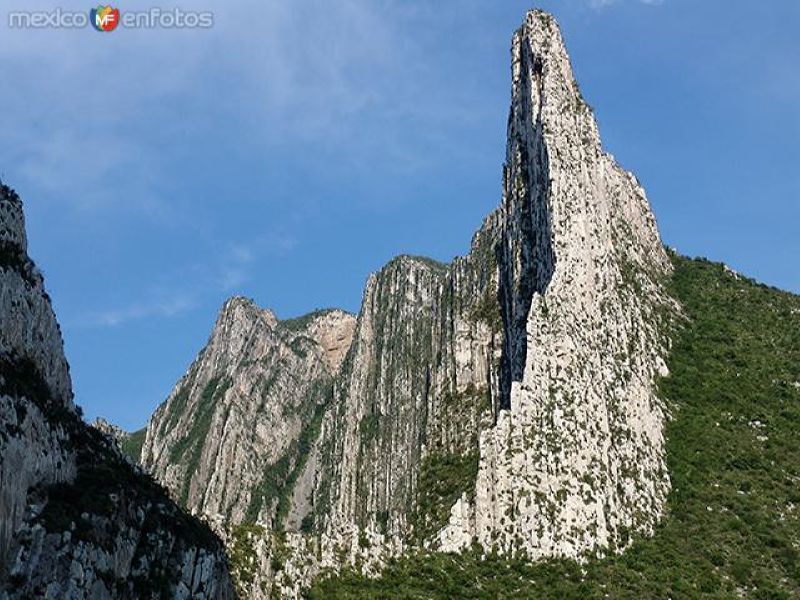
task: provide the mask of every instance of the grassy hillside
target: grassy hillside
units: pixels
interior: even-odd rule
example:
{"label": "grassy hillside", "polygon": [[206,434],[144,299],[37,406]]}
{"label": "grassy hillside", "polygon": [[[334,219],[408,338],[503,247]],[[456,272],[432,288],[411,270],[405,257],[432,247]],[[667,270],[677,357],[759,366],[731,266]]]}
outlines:
{"label": "grassy hillside", "polygon": [[121,442],[121,450],[130,457],[134,462],[138,464],[141,458],[141,453],[147,430],[146,427],[130,434]]}
{"label": "grassy hillside", "polygon": [[777,599],[800,597],[800,305],[799,297],[733,275],[718,264],[675,257],[674,295],[682,301],[690,321],[678,332],[669,364],[672,375],[661,382],[661,391],[674,417],[667,429],[669,466],[673,484],[666,516],[653,538],[638,540],[622,556],[593,560],[582,566],[566,560],[534,564],[491,557],[482,560],[477,554],[419,556],[392,562],[380,578],[372,581],[351,573],[319,582],[308,594],[313,599],[336,598],[724,598],[739,597]]}

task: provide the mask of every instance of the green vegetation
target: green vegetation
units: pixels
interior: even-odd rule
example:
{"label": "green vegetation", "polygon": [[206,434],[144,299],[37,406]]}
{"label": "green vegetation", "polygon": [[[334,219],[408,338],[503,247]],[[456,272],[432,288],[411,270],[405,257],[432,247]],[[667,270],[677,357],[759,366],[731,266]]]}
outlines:
{"label": "green vegetation", "polygon": [[[106,435],[82,422],[80,410],[69,408],[62,399],[55,398],[38,369],[30,359],[3,354],[0,358],[0,393],[17,399],[14,403],[17,419],[24,419],[31,403],[43,413],[50,427],[59,429],[66,437],[64,448],[74,453],[77,472],[74,482],[56,484],[32,491],[37,499],[47,499],[40,513],[32,518],[49,533],[58,534],[69,531],[75,540],[86,542],[110,550],[118,543],[120,533],[130,529],[138,532],[139,542],[132,560],[136,564],[142,557],[164,555],[164,548],[173,544],[177,550],[193,546],[219,551],[222,547],[220,540],[208,527],[182,511],[170,500],[168,492],[150,476],[139,472],[113,450]],[[167,593],[174,581],[175,576],[166,563],[153,565],[145,574],[133,577],[128,582],[115,580],[111,572],[98,570],[98,576],[113,586],[121,597],[131,584],[135,597],[160,597]],[[23,585],[23,579],[18,577],[14,584]],[[144,515],[144,522],[140,521],[140,509]]]}
{"label": "green vegetation", "polygon": [[262,537],[265,533],[264,528],[256,525],[248,524],[243,524],[235,527],[232,532],[232,544],[230,544],[229,557],[231,570],[240,597],[244,598],[255,580],[257,568],[254,541]]}
{"label": "green vegetation", "polygon": [[298,332],[305,329],[316,319],[336,310],[336,309],[329,308],[327,309],[317,309],[305,315],[296,318],[281,320],[278,324],[283,328],[292,332]]}
{"label": "green vegetation", "polygon": [[[20,356],[13,353],[0,353],[0,394],[8,397],[19,399],[25,398],[39,408],[52,423],[64,426],[69,430],[80,427],[81,423],[77,413],[79,409],[71,410],[66,406],[64,399],[54,398],[52,392],[33,361],[29,358]],[[25,418],[28,409],[23,402],[15,402],[15,407],[17,419],[20,424]]]}
{"label": "green vegetation", "polygon": [[478,302],[473,309],[472,316],[473,320],[483,322],[490,328],[492,332],[498,332],[502,330],[502,318],[501,307],[498,298],[498,292],[496,284],[490,283],[484,291]]}
{"label": "green vegetation", "polygon": [[146,427],[130,434],[122,441],[121,446],[122,451],[136,463],[139,463],[141,456],[142,449],[146,435],[147,429]]}
{"label": "green vegetation", "polygon": [[362,443],[368,443],[378,438],[380,430],[380,415],[373,413],[368,413],[359,421],[359,431]]}
{"label": "green vegetation", "polygon": [[[209,548],[217,547],[219,543],[215,535],[198,521],[181,511],[170,502],[167,491],[148,475],[138,473],[127,463],[114,458],[110,452],[101,449],[103,443],[92,430],[81,435],[87,451],[81,453],[76,481],[71,484],[55,484],[48,489],[48,501],[38,519],[48,532],[63,532],[71,529],[71,523],[76,524],[72,534],[78,539],[108,548],[112,547],[118,530],[98,525],[91,520],[94,516],[112,520],[121,516],[130,519],[131,525],[136,519],[135,514],[128,516],[123,507],[129,504],[146,507],[152,503],[158,505],[150,508],[143,527],[143,533],[173,531],[183,542]],[[90,514],[90,520],[83,520],[83,513]]]}
{"label": "green vegetation", "polygon": [[448,523],[451,507],[463,493],[474,493],[476,479],[478,468],[478,453],[463,455],[452,453],[437,452],[426,456],[422,462],[419,478],[416,511],[414,518],[415,536],[419,542],[434,534]]}
{"label": "green vegetation", "polygon": [[[488,390],[484,388],[477,388],[473,383],[469,383],[464,391],[459,392],[451,391],[444,391],[439,397],[438,401],[440,409],[443,413],[450,417],[456,417],[464,413],[476,411],[480,412],[489,408]],[[477,439],[471,441],[468,447],[477,449]]]}
{"label": "green vegetation", "polygon": [[254,523],[257,519],[260,512],[263,506],[280,497],[286,490],[285,482],[288,478],[290,470],[290,462],[293,449],[291,446],[277,461],[266,468],[257,487],[253,490],[249,504],[245,514],[245,521],[249,523]]}
{"label": "green vegetation", "polygon": [[318,582],[309,593],[309,598],[674,598],[722,598],[743,597],[778,600],[800,597],[800,524],[798,520],[800,496],[800,298],[729,274],[720,264],[674,257],[676,272],[671,285],[673,293],[683,304],[688,320],[677,333],[669,362],[671,374],[659,386],[674,418],[666,427],[668,459],[673,488],[668,500],[668,512],[651,539],[637,539],[621,556],[593,559],[583,566],[570,561],[529,562],[470,552],[460,555],[426,554],[390,562],[380,579],[370,580],[351,573]]}
{"label": "green vegetation", "polygon": [[439,398],[439,413],[437,419],[436,431],[429,442],[433,452],[453,452],[458,451],[462,454],[478,453],[478,423],[491,417],[492,411],[492,403],[489,390],[485,387],[478,388],[471,382],[462,392],[446,391]]}
{"label": "green vegetation", "polygon": [[12,270],[18,273],[23,280],[31,286],[36,286],[36,281],[35,268],[33,263],[28,257],[24,250],[18,245],[7,240],[0,240],[0,269]]}
{"label": "green vegetation", "polygon": [[[68,446],[76,453],[77,475],[74,483],[59,483],[46,488],[47,502],[36,520],[42,524],[48,532],[58,533],[72,529],[75,538],[109,548],[114,542],[115,528],[97,524],[95,517],[113,522],[124,519],[133,527],[139,527],[134,506],[143,507],[146,521],[141,525],[142,539],[148,539],[148,533],[158,537],[170,531],[182,543],[211,549],[220,547],[220,541],[205,525],[180,510],[169,498],[168,492],[148,474],[138,472],[111,449],[105,435],[82,422],[77,413],[58,409],[45,412],[49,422],[62,428],[69,436]],[[91,515],[88,521],[82,517],[84,513]]]}
{"label": "green vegetation", "polygon": [[309,353],[309,349],[314,346],[315,342],[309,338],[301,335],[294,338],[290,343],[291,349],[301,358],[305,359]]}
{"label": "green vegetation", "polygon": [[401,255],[392,261],[396,260],[411,259],[423,264],[432,269],[438,272],[444,272],[448,268],[448,264],[425,256],[417,255]]}
{"label": "green vegetation", "polygon": [[191,387],[185,379],[181,387],[176,393],[171,402],[166,401],[162,406],[169,410],[168,417],[163,418],[160,426],[159,431],[162,436],[168,431],[175,427],[179,421],[181,416],[185,413],[186,406],[188,402]]}
{"label": "green vegetation", "polygon": [[206,385],[197,404],[193,424],[184,437],[177,442],[170,450],[170,461],[174,464],[185,460],[186,469],[180,499],[181,505],[186,506],[193,474],[197,471],[202,453],[202,450],[210,428],[215,409],[227,390],[230,386],[230,380],[214,377]]}
{"label": "green vegetation", "polygon": [[[254,523],[264,505],[277,500],[276,513],[273,522],[273,529],[280,532],[290,507],[291,496],[295,483],[305,467],[312,447],[319,434],[325,410],[334,391],[330,381],[320,381],[313,386],[310,395],[309,405],[314,407],[314,411],[302,429],[298,438],[279,459],[265,470],[257,487],[253,492],[245,516],[245,522]],[[313,527],[313,522],[306,521],[304,525],[309,528]]]}
{"label": "green vegetation", "polygon": [[[291,494],[298,478],[304,469],[313,445],[320,433],[322,421],[327,403],[318,404],[311,419],[302,430],[297,442],[297,454],[294,465],[279,496],[274,526],[276,530],[281,530],[290,507]],[[332,393],[332,387],[325,385],[325,392],[328,398]],[[313,527],[313,522],[307,521],[303,524],[307,527]]]}

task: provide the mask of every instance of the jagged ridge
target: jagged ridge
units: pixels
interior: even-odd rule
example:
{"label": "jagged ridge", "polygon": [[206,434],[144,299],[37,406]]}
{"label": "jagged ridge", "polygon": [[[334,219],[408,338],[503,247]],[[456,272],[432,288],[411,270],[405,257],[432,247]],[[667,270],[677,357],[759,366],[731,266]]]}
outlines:
{"label": "jagged ridge", "polygon": [[621,558],[591,560],[582,565],[568,560],[533,563],[469,551],[461,555],[424,554],[395,562],[376,580],[349,573],[316,584],[309,594],[309,598],[470,597],[478,589],[488,597],[517,598],[640,598],[751,597],[788,598],[800,595],[799,558],[795,543],[800,533],[797,483],[800,447],[797,442],[800,419],[800,296],[770,288],[737,274],[724,265],[674,255],[675,272],[669,287],[685,309],[668,362],[672,374],[661,381],[659,393],[675,417],[667,425],[667,459],[675,487],[669,497],[667,516],[651,538],[638,537]]}
{"label": "jagged ridge", "polygon": [[[255,594],[277,583],[280,594],[293,595],[323,568],[357,564],[366,570],[377,569],[385,558],[419,546],[458,552],[477,542],[484,550],[531,558],[554,556],[580,557],[623,549],[633,533],[649,533],[661,516],[669,484],[664,461],[664,406],[655,393],[656,379],[666,373],[667,323],[676,306],[665,286],[671,270],[645,195],[637,180],[603,151],[592,111],[580,95],[557,24],[547,13],[531,10],[512,42],[512,94],[501,206],[486,219],[467,256],[446,265],[418,257],[400,256],[369,279],[347,356],[332,383],[330,399],[320,417],[319,436],[305,462],[289,458],[275,476],[278,455],[270,453],[265,474],[272,488],[298,483],[306,501],[291,503],[292,527],[274,538],[282,498],[297,498],[296,489],[271,492],[272,506],[257,515],[264,542],[253,547],[259,568],[247,572]],[[163,458],[176,441],[162,426],[170,405],[184,406],[180,385],[151,422],[144,456],[147,464],[160,463],[158,476],[177,490],[177,473],[186,468]],[[194,398],[218,367],[227,373],[231,363],[202,366],[215,354],[204,351],[187,376]],[[283,388],[280,397],[308,394],[303,386],[316,378],[310,365],[297,361],[289,368],[295,387]],[[242,399],[269,377],[288,371],[276,363],[253,375]],[[167,438],[158,456],[146,452],[156,422]],[[222,478],[242,470],[218,462],[206,471]],[[199,508],[208,514],[216,499],[205,486]],[[255,339],[280,338],[277,323],[270,324]],[[299,439],[298,428],[277,440],[279,449]],[[220,442],[218,455],[235,456],[237,444]],[[223,436],[231,420],[219,420],[208,430]],[[196,400],[186,400],[187,415],[198,414]],[[247,540],[262,535],[248,529]],[[243,522],[240,513],[227,522]]]}
{"label": "jagged ridge", "polygon": [[220,523],[272,522],[275,517],[277,491],[284,486],[300,456],[300,440],[307,425],[328,401],[331,381],[349,344],[352,317],[341,311],[320,311],[304,318],[281,322],[270,312],[243,298],[233,298],[224,304],[208,343],[169,397],[151,418],[142,454],[142,463],[168,485],[178,499],[189,508],[216,517]]}

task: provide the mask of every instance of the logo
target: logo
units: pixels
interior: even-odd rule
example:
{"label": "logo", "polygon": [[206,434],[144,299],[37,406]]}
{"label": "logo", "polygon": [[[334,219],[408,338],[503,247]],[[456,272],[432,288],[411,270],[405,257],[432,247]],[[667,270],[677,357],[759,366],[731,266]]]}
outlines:
{"label": "logo", "polygon": [[90,11],[90,19],[92,24],[97,31],[110,32],[114,30],[118,25],[120,21],[120,11],[110,6],[99,5],[97,8]]}

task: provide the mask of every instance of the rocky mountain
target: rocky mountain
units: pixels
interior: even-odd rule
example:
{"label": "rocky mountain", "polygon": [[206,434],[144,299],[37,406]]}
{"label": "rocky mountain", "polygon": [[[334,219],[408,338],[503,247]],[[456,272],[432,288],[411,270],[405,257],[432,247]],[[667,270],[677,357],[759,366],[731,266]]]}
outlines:
{"label": "rocky mountain", "polygon": [[139,464],[141,454],[141,450],[144,442],[146,432],[146,428],[133,432],[128,432],[102,418],[98,418],[91,423],[91,427],[112,438],[117,444],[122,453],[135,465]]}
{"label": "rocky mountain", "polygon": [[667,463],[672,484],[664,515],[652,534],[632,536],[623,555],[583,557],[581,561],[551,559],[533,562],[525,558],[483,552],[479,547],[460,553],[413,552],[388,564],[378,578],[348,571],[316,581],[306,595],[310,600],[384,598],[515,598],[535,600],[575,598],[800,598],[800,395],[800,296],[754,282],[723,265],[702,259],[691,260],[672,253],[674,271],[668,285],[670,293],[682,303],[682,315],[672,333],[673,343],[667,362],[671,374],[659,382],[658,393],[671,414],[665,429]]}
{"label": "rocky mountain", "polygon": [[0,598],[99,598],[229,598],[234,596],[222,543],[207,527],[182,512],[159,485],[124,459],[112,438],[82,422],[80,409],[74,404],[68,365],[64,355],[61,334],[44,286],[43,277],[28,256],[22,202],[14,191],[0,184]]}
{"label": "rocky mountain", "polygon": [[268,310],[258,308],[248,299],[236,297],[225,303],[207,345],[167,399],[150,420],[140,460],[190,510],[207,515],[216,523],[272,522],[286,512],[286,498],[281,494],[296,477],[307,456],[312,434],[330,400],[331,386],[353,334],[354,316],[338,310],[320,311],[296,320],[280,321]]}
{"label": "rocky mountain", "polygon": [[513,555],[578,557],[591,552],[623,547],[629,533],[651,531],[662,511],[669,483],[664,462],[664,409],[655,392],[655,377],[665,372],[664,357],[668,342],[660,316],[674,305],[663,285],[671,270],[644,193],[634,177],[603,152],[592,111],[580,95],[556,22],[543,12],[532,11],[512,40],[512,94],[502,203],[475,238],[470,254],[446,267],[411,259],[398,259],[369,281],[354,343],[342,374],[341,393],[328,414],[320,444],[325,450],[316,493],[317,523],[326,541],[322,553],[360,555],[363,536],[394,552],[414,543],[449,551],[463,550],[476,541],[485,549]]}
{"label": "rocky mountain", "polygon": [[242,593],[253,598],[272,593],[295,597],[322,569],[349,566],[372,573],[389,557],[421,549],[460,552],[474,545],[506,557],[582,557],[624,550],[632,536],[650,534],[662,515],[670,484],[665,462],[665,405],[656,392],[657,379],[667,374],[670,323],[680,311],[667,288],[673,267],[665,252],[643,189],[602,147],[594,115],[579,91],[558,26],[548,14],[532,10],[512,39],[512,89],[501,203],[474,236],[469,254],[446,264],[411,256],[398,257],[369,279],[357,319],[339,312],[312,315],[286,323],[241,298],[232,299],[224,306],[207,346],[150,421],[141,462],[187,507],[214,520],[226,537]]}

